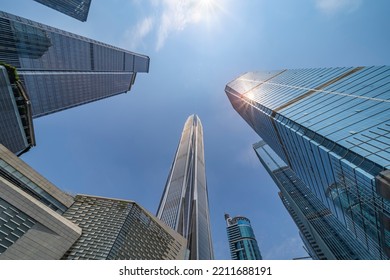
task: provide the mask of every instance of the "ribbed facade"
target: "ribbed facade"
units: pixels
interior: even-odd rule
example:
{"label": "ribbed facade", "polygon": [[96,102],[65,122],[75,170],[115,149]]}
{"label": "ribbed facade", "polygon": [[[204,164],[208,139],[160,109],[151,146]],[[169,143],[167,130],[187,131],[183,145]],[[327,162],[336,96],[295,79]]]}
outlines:
{"label": "ribbed facade", "polygon": [[203,133],[203,129],[200,120],[196,115],[192,115],[186,121],[171,169],[169,174],[163,195],[157,213],[157,217],[188,240],[189,259],[214,259],[211,236],[208,197],[206,181],[204,156]]}
{"label": "ribbed facade", "polygon": [[390,164],[390,87],[390,66],[373,67],[304,69],[249,73],[245,74],[228,84],[225,90],[234,108],[276,153],[311,191],[320,202],[333,214],[355,239],[359,241],[375,259],[387,259],[390,255],[390,189],[388,171]]}
{"label": "ribbed facade", "polygon": [[184,238],[162,223],[141,207],[134,202],[130,201],[112,199],[89,196],[79,195],[75,197],[75,202],[63,216],[82,228],[82,235],[73,245],[62,259],[85,259],[134,260],[145,260],[184,259],[186,251],[186,242]]}
{"label": "ribbed facade", "polygon": [[255,235],[251,226],[250,220],[245,217],[239,216],[232,218],[227,214],[225,214],[225,218],[227,225],[227,229],[226,227],[228,237],[229,247],[231,255],[231,260],[261,260],[262,258]]}
{"label": "ribbed facade", "polygon": [[86,21],[88,16],[89,10],[91,3],[92,0],[33,0],[35,1],[56,10],[62,13],[84,22]]}

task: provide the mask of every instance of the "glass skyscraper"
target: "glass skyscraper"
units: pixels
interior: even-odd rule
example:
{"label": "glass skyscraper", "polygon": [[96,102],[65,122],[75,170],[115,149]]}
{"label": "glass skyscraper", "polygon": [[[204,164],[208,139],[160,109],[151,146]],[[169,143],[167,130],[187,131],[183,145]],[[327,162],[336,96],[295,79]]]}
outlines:
{"label": "glass skyscraper", "polygon": [[157,214],[158,218],[187,239],[187,245],[189,252],[188,258],[194,260],[205,260],[214,259],[211,235],[208,199],[205,170],[203,135],[203,129],[199,118],[195,115],[191,115],[185,123],[181,137],[160,203]]}
{"label": "glass skyscraper", "polygon": [[227,85],[225,91],[233,107],[261,137],[318,200],[324,208],[331,213],[346,230],[348,234],[356,240],[376,259],[388,259],[390,255],[390,89],[390,67],[386,66],[372,67],[331,68],[252,72],[244,74]]}
{"label": "glass skyscraper", "polygon": [[[18,125],[13,127],[24,140],[18,140],[19,145],[15,147],[7,141],[1,143],[18,154],[34,144],[33,133],[27,134],[25,133],[33,130],[27,128],[32,125],[31,119],[97,100],[129,91],[135,80],[137,72],[149,72],[149,57],[128,51],[52,27],[0,11],[0,62],[16,69],[17,75],[15,79],[10,80],[8,85],[6,79],[0,79],[0,85],[1,95],[7,96],[7,102],[0,100],[5,109],[0,112],[0,122],[7,122],[12,114],[18,119],[13,121]],[[26,104],[25,109],[15,110],[22,101]],[[3,135],[12,135],[16,132],[2,131]],[[6,110],[13,113],[2,115]]]}
{"label": "glass skyscraper", "polygon": [[225,214],[225,218],[227,225],[227,232],[230,251],[232,260],[261,260],[262,258],[250,221],[248,218],[241,216],[237,216],[232,218],[227,214]]}
{"label": "glass skyscraper", "polygon": [[263,140],[253,145],[253,147],[259,159],[271,176],[280,190],[279,195],[284,205],[298,227],[301,237],[309,254],[312,259],[372,259],[371,254],[355,239],[335,216],[323,204],[296,175]]}
{"label": "glass skyscraper", "polygon": [[47,6],[60,12],[81,21],[85,22],[87,19],[91,2],[93,0],[33,0],[35,1],[42,4]]}

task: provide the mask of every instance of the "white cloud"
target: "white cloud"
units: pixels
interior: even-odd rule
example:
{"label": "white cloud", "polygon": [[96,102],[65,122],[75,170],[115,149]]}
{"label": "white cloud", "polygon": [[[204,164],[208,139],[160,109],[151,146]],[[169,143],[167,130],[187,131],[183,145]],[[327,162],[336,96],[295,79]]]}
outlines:
{"label": "white cloud", "polygon": [[134,50],[152,30],[154,25],[154,21],[152,17],[148,17],[146,18],[145,18],[136,25],[135,28],[132,28],[126,31],[125,36],[127,38],[129,47]]}
{"label": "white cloud", "polygon": [[162,6],[163,4],[163,9],[162,14],[160,18],[160,22],[159,29],[157,35],[157,44],[156,49],[158,50],[162,48],[166,40],[170,33],[177,31],[181,31],[185,29],[188,25],[196,23],[201,20],[202,5],[202,1],[196,0],[164,0]]}
{"label": "white cloud", "polygon": [[211,17],[211,14],[215,13],[217,6],[216,2],[212,0],[149,0],[150,4],[154,10],[154,15],[146,18],[141,21],[132,29],[128,31],[125,35],[131,43],[133,48],[142,43],[144,38],[154,31],[156,32],[156,50],[160,50],[164,45],[168,37],[174,32],[180,32],[187,28],[189,25],[198,23]]}
{"label": "white cloud", "polygon": [[347,12],[351,12],[359,8],[362,3],[362,0],[316,0],[316,7],[323,12],[328,14],[332,14],[343,11]]}

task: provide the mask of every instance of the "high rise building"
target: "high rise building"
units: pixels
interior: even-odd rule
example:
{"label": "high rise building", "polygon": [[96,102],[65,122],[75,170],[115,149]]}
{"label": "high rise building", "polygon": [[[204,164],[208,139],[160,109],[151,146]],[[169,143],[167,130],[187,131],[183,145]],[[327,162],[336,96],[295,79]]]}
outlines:
{"label": "high rise building", "polygon": [[233,107],[294,173],[314,196],[321,202],[321,206],[337,218],[348,234],[356,240],[376,259],[388,259],[390,255],[390,127],[390,66],[373,67],[304,69],[247,73],[227,84],[225,91]]}
{"label": "high rise building", "polygon": [[85,22],[87,19],[91,2],[93,0],[33,0],[35,1],[56,10],[62,13],[72,17],[83,22]]}
{"label": "high rise building", "polygon": [[186,240],[179,234],[159,220],[138,204],[132,201],[114,199],[91,196],[77,195],[73,204],[63,216],[79,226],[82,230],[82,235],[73,245],[62,259],[84,259],[137,260],[169,260],[184,259],[186,255]]}
{"label": "high rise building", "polygon": [[[31,119],[129,91],[135,80],[137,72],[148,72],[149,66],[149,57],[131,52],[39,23],[0,11],[0,64],[5,65],[9,72],[2,70],[0,80],[0,105],[5,109],[0,111],[0,127],[8,129],[1,131],[1,143],[18,155],[35,144],[34,136]],[[8,69],[16,69],[16,75],[4,79],[6,74],[11,74],[15,72]],[[16,136],[16,141],[12,141],[12,135]]]}
{"label": "high rise building", "polygon": [[16,153],[24,151],[30,147],[35,145],[35,138],[31,110],[31,105],[22,85],[15,77],[16,69],[15,69],[8,65],[0,65],[0,143],[4,145],[9,149]]}
{"label": "high rise building", "polygon": [[245,217],[241,216],[237,216],[232,218],[227,214],[225,214],[225,218],[227,225],[227,232],[230,251],[232,260],[261,260],[262,258],[255,235],[254,233],[249,219]]}
{"label": "high rise building", "polygon": [[170,227],[179,233],[187,239],[187,245],[189,252],[188,259],[199,260],[214,259],[211,235],[207,187],[206,182],[203,137],[203,129],[199,118],[195,115],[191,115],[186,121],[176,153],[158,209],[157,216]]}
{"label": "high rise building", "polygon": [[372,259],[371,254],[355,239],[335,216],[323,204],[296,175],[263,140],[253,145],[253,147],[260,161],[271,176],[280,190],[279,195],[284,205],[298,227],[300,235],[311,258],[316,259]]}

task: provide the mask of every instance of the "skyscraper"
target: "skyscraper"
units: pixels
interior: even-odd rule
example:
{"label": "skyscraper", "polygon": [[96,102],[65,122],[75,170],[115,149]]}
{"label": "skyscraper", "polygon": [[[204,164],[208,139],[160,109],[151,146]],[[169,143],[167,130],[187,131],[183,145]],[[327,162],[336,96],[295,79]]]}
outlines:
{"label": "skyscraper", "polygon": [[247,73],[241,76],[227,85],[225,91],[233,107],[261,137],[294,173],[327,210],[334,215],[351,236],[355,239],[376,259],[387,259],[390,255],[390,176],[389,172],[390,160],[390,89],[390,66],[374,67],[304,69]]}
{"label": "skyscraper", "polygon": [[[31,118],[35,118],[76,106],[129,91],[135,80],[137,72],[148,72],[149,66],[149,57],[131,52],[71,33],[0,11],[0,62],[16,69],[17,75],[11,79],[0,78],[0,88],[2,96],[7,96],[7,102],[2,102],[8,111],[7,115],[0,111],[0,122],[9,122],[12,115],[14,119],[12,130],[16,130],[19,138],[16,145],[9,141],[2,143],[17,155],[35,144],[31,127],[32,123]],[[15,132],[1,131],[5,135],[15,135]],[[15,103],[26,103],[25,110]],[[5,125],[1,127],[12,127]]]}
{"label": "skyscraper", "polygon": [[184,259],[186,255],[186,240],[179,234],[170,228],[138,204],[132,201],[82,195],[76,195],[74,203],[63,216],[81,227],[82,231],[82,235],[73,245],[62,259],[90,259],[131,260],[162,260],[166,259],[171,260]]}
{"label": "skyscraper", "polygon": [[241,216],[237,216],[232,218],[227,214],[225,214],[225,218],[227,225],[227,231],[229,246],[232,260],[261,260],[262,258],[250,221],[248,218]]}
{"label": "skyscraper", "polygon": [[187,239],[187,245],[189,252],[189,259],[198,260],[214,259],[211,235],[207,187],[206,181],[204,155],[203,134],[203,129],[199,118],[195,115],[191,115],[186,121],[175,156],[160,203],[157,214],[158,218]]}
{"label": "skyscraper", "polygon": [[253,146],[256,153],[260,161],[271,176],[280,190],[279,195],[284,205],[298,227],[301,237],[309,254],[312,259],[371,259],[373,258],[367,250],[355,239],[335,216],[323,204],[296,175],[276,154],[264,141],[260,141]]}
{"label": "skyscraper", "polygon": [[33,0],[35,1],[56,10],[62,13],[84,22],[86,21],[88,16],[89,10],[91,3],[92,0]]}
{"label": "skyscraper", "polygon": [[0,143],[4,145],[9,149],[15,153],[20,153],[32,146],[35,146],[35,138],[31,110],[31,104],[20,81],[15,77],[16,69],[8,65],[2,65],[0,64]]}

